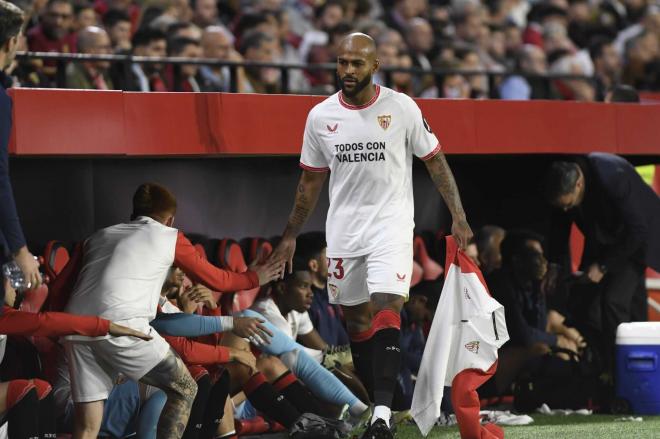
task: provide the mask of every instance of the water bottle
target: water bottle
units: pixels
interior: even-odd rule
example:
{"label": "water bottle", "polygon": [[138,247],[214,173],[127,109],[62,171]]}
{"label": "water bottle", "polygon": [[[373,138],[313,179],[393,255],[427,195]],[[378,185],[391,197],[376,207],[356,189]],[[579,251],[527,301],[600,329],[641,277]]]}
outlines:
{"label": "water bottle", "polygon": [[8,279],[12,288],[19,292],[23,291],[27,289],[27,282],[24,275],[22,271],[16,262],[12,260],[13,261],[8,262],[2,266],[2,273],[5,278]]}

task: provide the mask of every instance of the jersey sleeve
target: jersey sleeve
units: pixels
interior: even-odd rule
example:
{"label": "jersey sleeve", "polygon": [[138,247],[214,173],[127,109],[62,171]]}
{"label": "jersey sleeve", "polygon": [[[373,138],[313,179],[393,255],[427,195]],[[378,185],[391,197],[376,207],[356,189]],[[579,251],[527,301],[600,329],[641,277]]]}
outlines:
{"label": "jersey sleeve", "polygon": [[323,152],[322,145],[318,138],[314,125],[314,113],[312,110],[307,117],[303,140],[303,143],[300,160],[300,167],[306,170],[314,172],[325,172],[329,170],[329,164]]}
{"label": "jersey sleeve", "polygon": [[308,334],[314,330],[314,327],[307,311],[300,314],[299,324],[298,329],[298,336]]}
{"label": "jersey sleeve", "polygon": [[222,292],[233,292],[255,288],[259,286],[259,281],[257,273],[249,270],[243,273],[236,273],[216,267],[200,256],[190,241],[180,231],[176,242],[174,264],[182,270],[191,280],[202,284],[215,291]]}
{"label": "jersey sleeve", "polygon": [[53,336],[80,335],[92,337],[108,335],[110,321],[94,316],[82,316],[56,312],[33,313],[15,310],[9,307],[3,306],[3,313],[0,317],[0,333],[10,335],[39,336]]}
{"label": "jersey sleeve", "polygon": [[441,146],[437,138],[433,132],[430,126],[423,116],[421,111],[417,104],[411,98],[406,98],[409,108],[407,112],[409,118],[408,123],[408,141],[412,148],[413,153],[418,157],[425,161],[430,159],[441,151]]}

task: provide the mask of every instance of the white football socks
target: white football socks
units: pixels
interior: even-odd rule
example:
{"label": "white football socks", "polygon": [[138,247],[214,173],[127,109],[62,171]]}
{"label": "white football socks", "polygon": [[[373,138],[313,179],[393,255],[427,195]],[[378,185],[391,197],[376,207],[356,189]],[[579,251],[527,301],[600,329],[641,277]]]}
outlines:
{"label": "white football socks", "polygon": [[371,422],[372,424],[378,419],[383,419],[389,428],[390,424],[391,410],[388,406],[380,405],[375,407]]}

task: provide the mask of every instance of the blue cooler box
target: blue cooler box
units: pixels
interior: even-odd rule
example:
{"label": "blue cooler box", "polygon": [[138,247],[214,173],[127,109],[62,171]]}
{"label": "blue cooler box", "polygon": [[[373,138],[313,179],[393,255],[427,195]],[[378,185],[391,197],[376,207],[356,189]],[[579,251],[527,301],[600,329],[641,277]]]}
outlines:
{"label": "blue cooler box", "polygon": [[627,400],[633,413],[637,414],[654,415],[660,415],[660,322],[634,322],[621,324],[617,329],[616,350],[616,388],[618,397]]}

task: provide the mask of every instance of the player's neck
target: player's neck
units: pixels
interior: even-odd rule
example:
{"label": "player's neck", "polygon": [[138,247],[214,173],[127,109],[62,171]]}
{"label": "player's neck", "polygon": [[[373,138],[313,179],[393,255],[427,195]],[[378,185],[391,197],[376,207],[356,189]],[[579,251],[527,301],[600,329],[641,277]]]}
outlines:
{"label": "player's neck", "polygon": [[372,100],[376,93],[376,85],[372,83],[368,86],[364,88],[361,92],[354,96],[350,97],[342,92],[342,97],[345,102],[351,105],[356,106],[361,106],[366,104]]}

